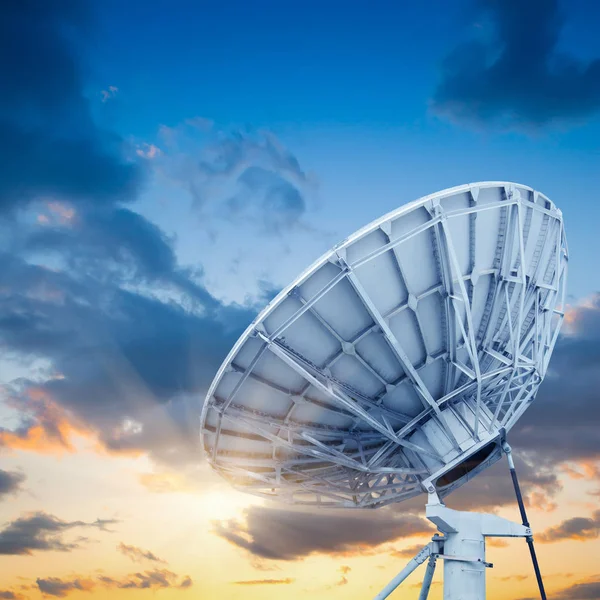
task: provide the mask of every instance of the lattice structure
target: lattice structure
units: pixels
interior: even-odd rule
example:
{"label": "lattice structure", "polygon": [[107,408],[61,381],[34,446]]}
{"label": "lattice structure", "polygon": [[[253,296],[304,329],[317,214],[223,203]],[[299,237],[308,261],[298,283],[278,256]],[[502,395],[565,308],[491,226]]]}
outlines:
{"label": "lattice structure", "polygon": [[267,306],[235,345],[212,384],[205,403],[201,423],[204,450],[211,465],[235,486],[258,495],[277,496],[288,502],[329,506],[374,507],[408,498],[434,486],[442,497],[500,457],[499,441],[532,402],[543,378],[563,319],[568,253],[561,212],[542,194],[519,184],[486,182],[449,189],[401,207],[355,233],[316,262]]}

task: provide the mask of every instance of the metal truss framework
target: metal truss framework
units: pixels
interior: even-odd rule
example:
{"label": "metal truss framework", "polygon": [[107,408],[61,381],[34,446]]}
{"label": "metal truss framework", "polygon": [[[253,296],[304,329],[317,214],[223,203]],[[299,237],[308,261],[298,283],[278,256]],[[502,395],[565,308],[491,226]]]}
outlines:
{"label": "metal truss framework", "polygon": [[[463,459],[510,429],[534,399],[547,367],[564,315],[568,252],[561,214],[548,199],[532,190],[523,198],[524,185],[484,183],[443,191],[380,219],[335,248],[282,293],[257,318],[231,352],[210,388],[201,418],[204,448],[211,465],[234,485],[246,491],[299,504],[330,506],[377,507],[422,493],[424,481],[433,481]],[[348,340],[319,312],[319,302],[345,280],[368,313],[371,323]],[[383,255],[391,257],[398,277],[408,292],[406,300],[383,313],[361,280],[360,269]],[[437,270],[437,283],[416,294],[399,260],[405,244],[421,235],[429,235]],[[308,313],[336,342],[338,348],[324,363],[316,364],[286,340],[286,333]],[[478,269],[476,219],[485,211],[500,211],[499,229],[488,234],[497,236],[496,254],[491,268]],[[382,336],[402,375],[390,380],[359,348],[369,336]],[[378,394],[367,394],[332,374],[337,363],[349,356],[380,385]],[[418,364],[410,358],[404,343],[390,325],[391,320],[407,311],[414,321],[426,356]],[[421,302],[436,294],[442,307],[443,350],[432,348],[419,309]],[[269,407],[253,408],[244,401],[245,384],[250,383],[287,397],[290,403],[284,414]],[[260,374],[256,367],[273,356],[304,382],[295,390]],[[410,386],[422,408],[417,414],[407,414],[387,404],[385,398],[400,386]],[[454,219],[469,219],[469,270],[463,272],[451,226]],[[308,297],[302,296],[301,285],[326,262],[336,265],[335,276]],[[375,229],[384,235],[385,243],[358,258],[350,259],[347,248]],[[421,206],[427,210],[428,220],[397,237],[392,236],[392,223]],[[269,331],[264,320],[288,297],[299,306],[276,327]],[[475,287],[484,276],[490,278],[483,314],[475,325],[473,312]],[[437,361],[443,370],[443,395],[434,395],[424,376],[428,366]],[[239,349],[252,338],[258,349],[247,366],[235,362]],[[478,203],[479,190],[492,186],[502,186],[503,198],[495,202]],[[448,210],[443,199],[457,193],[469,193],[469,206]],[[294,418],[301,408],[309,408],[331,418],[309,422]],[[229,373],[238,379],[226,394],[220,394],[219,382]],[[437,442],[429,433],[424,441],[413,434],[427,424],[437,432]],[[539,222],[534,235],[529,235],[534,217]],[[352,425],[336,426],[327,423],[341,420]]]}

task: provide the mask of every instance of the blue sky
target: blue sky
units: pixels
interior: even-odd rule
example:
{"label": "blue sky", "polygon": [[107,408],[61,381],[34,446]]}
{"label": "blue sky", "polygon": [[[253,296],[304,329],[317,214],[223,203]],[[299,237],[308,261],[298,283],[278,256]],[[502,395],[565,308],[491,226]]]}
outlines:
{"label": "blue sky", "polygon": [[[319,255],[363,225],[402,204],[444,188],[481,180],[513,180],[544,192],[563,210],[570,253],[568,320],[552,362],[553,377],[514,435],[522,454],[523,487],[542,522],[566,543],[598,538],[597,489],[600,483],[599,411],[600,303],[600,202],[600,4],[592,0],[469,0],[417,2],[272,1],[112,0],[4,0],[0,8],[0,454],[10,458],[0,473],[0,553],[31,561],[7,569],[31,582],[0,581],[0,597],[38,597],[46,588],[57,596],[87,594],[71,570],[88,568],[88,558],[56,532],[83,526],[104,530],[94,519],[105,481],[119,489],[101,508],[106,519],[134,501],[147,520],[122,527],[133,536],[153,531],[153,490],[174,485],[190,504],[178,505],[178,495],[164,501],[167,513],[179,516],[182,539],[187,539],[189,506],[236,507],[225,517],[241,519],[243,505],[231,491],[211,501],[207,490],[219,489],[201,461],[197,423],[203,397],[224,356],[259,309]],[[471,509],[490,506],[490,488],[503,507],[513,502],[511,486],[498,474],[479,478],[470,489]],[[207,509],[197,543],[213,549],[222,565],[232,559],[252,577],[264,578],[259,564],[220,549],[208,527],[213,514]],[[86,501],[57,517],[61,502],[52,481],[70,481],[69,498],[79,498],[75,474],[82,464],[90,478]],[[247,513],[247,535],[271,527],[273,513],[261,506]],[[307,540],[298,556],[340,546],[334,530],[327,541]],[[578,573],[580,586],[600,586],[594,565]],[[125,571],[107,583],[119,598],[127,595]],[[280,522],[304,530],[298,517],[281,510]],[[171,572],[164,587],[189,588]],[[105,587],[90,575],[85,584],[101,594]],[[561,570],[560,546],[552,562],[555,576]],[[114,547],[102,546],[103,559],[114,561]],[[194,571],[194,576],[209,581],[214,573]],[[44,519],[29,517],[27,511],[46,511]],[[232,589],[224,576],[214,589]],[[565,428],[564,398],[572,405]],[[553,512],[564,484],[561,512]],[[74,457],[59,465],[61,453]]]}
{"label": "blue sky", "polygon": [[[271,275],[276,285],[283,285],[301,266],[359,226],[402,203],[445,187],[476,180],[515,180],[540,189],[555,200],[565,211],[572,256],[582,259],[571,261],[570,292],[578,298],[598,288],[598,280],[589,267],[589,257],[600,251],[594,225],[598,216],[597,201],[600,121],[593,110],[570,113],[559,109],[544,124],[475,122],[459,122],[433,107],[435,94],[443,78],[445,61],[460,44],[474,40],[489,44],[492,53],[503,46],[493,17],[474,2],[411,4],[385,2],[370,12],[362,3],[307,2],[298,7],[270,1],[218,3],[179,2],[175,11],[168,2],[130,2],[126,12],[120,3],[108,1],[96,7],[96,29],[85,55],[91,66],[87,94],[93,99],[110,84],[119,88],[114,98],[92,106],[99,122],[119,133],[124,139],[161,145],[157,133],[160,125],[175,126],[196,115],[214,121],[216,128],[232,131],[238,128],[269,129],[319,181],[310,220],[332,235],[297,243],[287,269]],[[587,62],[600,52],[594,32],[599,8],[593,3],[580,1],[559,5],[560,28],[549,61],[563,53]],[[164,207],[150,212],[155,220],[170,221]],[[200,248],[187,251],[183,241],[179,249],[187,263]],[[533,4],[529,14],[533,23],[544,16]],[[173,229],[180,229],[181,219],[174,216]],[[216,289],[227,289],[221,280]]]}

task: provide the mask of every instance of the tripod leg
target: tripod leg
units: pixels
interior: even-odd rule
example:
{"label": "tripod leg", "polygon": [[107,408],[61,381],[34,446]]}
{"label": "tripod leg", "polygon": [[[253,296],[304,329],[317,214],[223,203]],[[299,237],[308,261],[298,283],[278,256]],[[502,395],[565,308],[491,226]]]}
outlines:
{"label": "tripod leg", "polygon": [[376,596],[374,600],[383,600],[389,596],[411,573],[431,555],[432,549],[432,544],[429,544],[421,550],[391,582]]}
{"label": "tripod leg", "polygon": [[[518,503],[523,525],[526,527],[530,527],[527,517],[523,499],[520,488],[517,476],[510,446],[506,443],[504,445],[504,451],[506,452],[509,465],[510,472]],[[542,600],[547,600],[543,582],[534,546],[533,535],[526,538],[529,549],[540,594]]]}
{"label": "tripod leg", "polygon": [[436,557],[432,554],[429,559],[424,577],[420,594],[418,600],[426,600],[429,592],[436,565]]}

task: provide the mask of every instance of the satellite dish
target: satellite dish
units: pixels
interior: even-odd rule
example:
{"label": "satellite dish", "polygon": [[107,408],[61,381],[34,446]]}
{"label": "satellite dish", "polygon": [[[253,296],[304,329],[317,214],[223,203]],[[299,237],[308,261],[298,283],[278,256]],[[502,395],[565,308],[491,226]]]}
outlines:
{"label": "satellite dish", "polygon": [[364,227],[326,253],[275,298],[251,324],[232,349],[210,387],[201,417],[202,444],[210,464],[238,489],[296,504],[336,507],[375,508],[428,492],[431,506],[477,474],[501,458],[506,435],[534,399],[545,374],[564,314],[568,254],[561,211],[544,195],[524,185],[502,182],[482,182],[448,189],[407,204]]}

